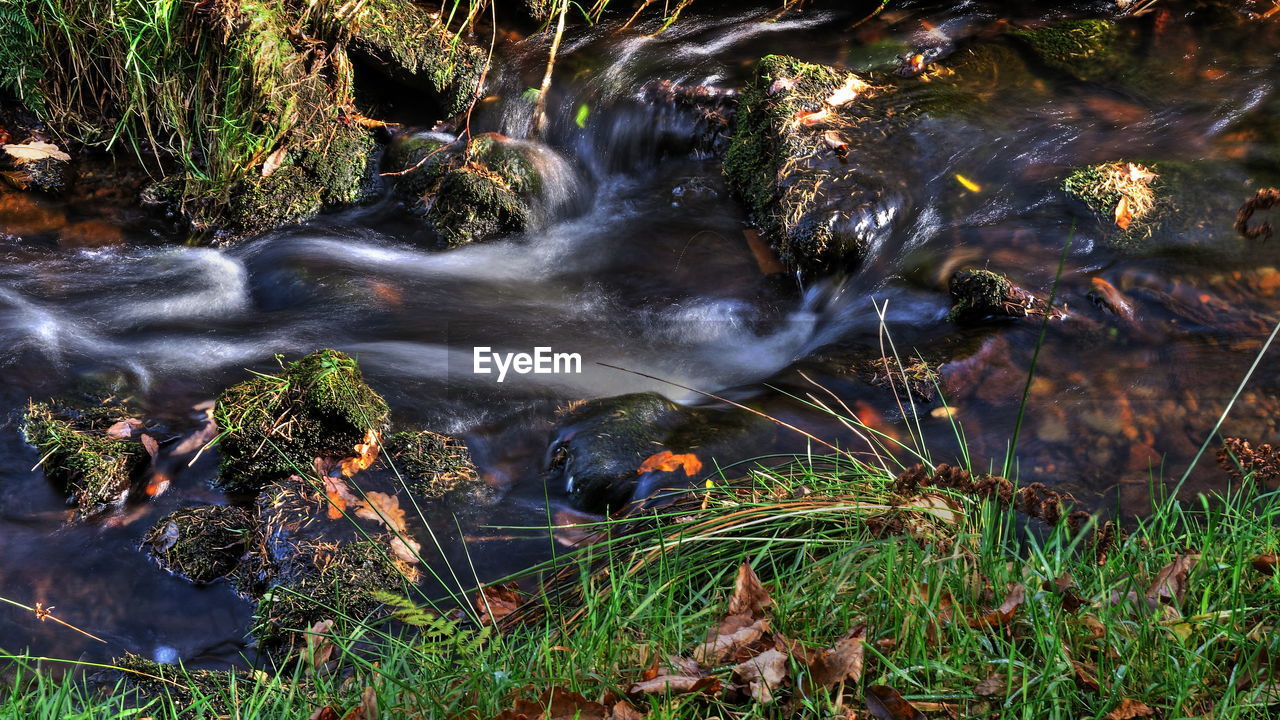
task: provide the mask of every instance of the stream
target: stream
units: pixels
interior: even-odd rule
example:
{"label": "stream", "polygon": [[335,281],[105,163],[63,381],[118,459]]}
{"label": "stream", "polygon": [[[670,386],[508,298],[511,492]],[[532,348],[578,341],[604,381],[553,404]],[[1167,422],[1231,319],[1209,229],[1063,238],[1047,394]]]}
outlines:
{"label": "stream", "polygon": [[[1153,484],[1177,485],[1280,318],[1280,240],[1247,243],[1231,231],[1237,209],[1257,188],[1280,185],[1280,25],[1190,3],[1170,3],[1121,25],[1139,39],[1123,82],[1071,82],[1047,73],[978,68],[978,111],[923,119],[910,127],[909,153],[877,170],[902,185],[890,225],[857,272],[814,280],[764,274],[746,238],[748,215],[726,186],[719,158],[698,143],[695,115],[645,92],[656,81],[724,89],[742,88],[757,58],[775,52],[858,71],[893,71],[902,56],[926,47],[939,64],[1013,23],[1044,23],[1043,10],[965,2],[944,7],[899,2],[873,19],[830,2],[773,20],[770,6],[689,14],[659,36],[653,20],[619,32],[617,20],[570,34],[562,47],[538,153],[543,189],[536,228],[519,236],[443,251],[389,189],[368,205],[221,247],[184,246],[142,212],[105,212],[84,199],[0,205],[0,597],[57,607],[59,616],[107,640],[104,645],[12,607],[0,606],[0,648],[59,658],[102,661],[125,650],[198,668],[243,663],[252,607],[224,584],[196,586],[160,571],[137,545],[158,517],[186,504],[227,501],[209,485],[217,470],[216,450],[176,468],[168,492],[84,523],[68,524],[64,497],[44,480],[37,452],[18,433],[24,404],[104,381],[130,386],[149,417],[190,428],[198,405],[247,375],[326,346],[357,356],[367,381],[388,399],[395,421],[460,436],[501,499],[489,506],[425,508],[424,548],[443,586],[472,585],[529,567],[558,549],[544,526],[567,505],[565,488],[543,482],[543,461],[557,406],[644,390],[697,406],[716,404],[682,385],[758,406],[843,448],[866,449],[859,437],[804,402],[842,403],[869,425],[941,461],[1000,469],[1027,390],[1015,475],[1069,492],[1087,508],[1131,516],[1145,511]],[[1109,246],[1100,220],[1060,190],[1061,179],[1073,166],[1122,159],[1195,164],[1188,221],[1136,252]],[[1037,317],[962,327],[948,320],[947,278],[960,267],[991,267],[1041,296],[1054,295],[1069,317],[1043,325]],[[472,118],[472,131],[528,138],[533,111],[521,93],[542,78],[549,37],[504,38],[495,47],[501,62]],[[878,357],[889,338],[904,356],[919,352],[938,361],[950,417],[933,401],[912,418],[889,391],[839,367],[860,356]],[[1269,355],[1258,366],[1219,434],[1272,441],[1280,411],[1277,359]],[[517,353],[542,346],[582,356],[582,373],[496,377],[471,372],[476,346]],[[708,468],[816,449],[795,433],[779,431],[717,446]],[[1134,320],[1123,323],[1089,299],[1097,277],[1119,289],[1134,307]],[[1182,491],[1224,489],[1213,442]],[[429,125],[408,96],[384,110],[409,128]],[[903,103],[923,102],[943,83],[926,76],[903,93]]]}

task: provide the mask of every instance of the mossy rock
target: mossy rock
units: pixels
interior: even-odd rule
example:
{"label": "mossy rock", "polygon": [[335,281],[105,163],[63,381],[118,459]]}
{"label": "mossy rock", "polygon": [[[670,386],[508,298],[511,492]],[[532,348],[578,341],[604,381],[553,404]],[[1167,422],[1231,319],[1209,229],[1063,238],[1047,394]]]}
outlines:
{"label": "mossy rock", "polygon": [[527,230],[532,223],[534,199],[541,189],[541,177],[520,143],[490,136],[481,136],[472,140],[463,154],[451,162],[452,166],[440,175],[438,182],[423,195],[422,204],[426,208],[425,217],[445,245],[451,247],[489,240]]}
{"label": "mossy rock", "polygon": [[1004,275],[987,270],[971,269],[957,272],[949,281],[949,290],[952,300],[952,307],[948,315],[949,320],[960,322],[979,320],[993,316],[1008,315],[1004,308],[1006,300],[1013,294],[1014,287]]}
{"label": "mossy rock", "polygon": [[352,457],[355,445],[363,442],[368,430],[383,430],[387,425],[389,413],[385,400],[365,383],[356,361],[342,352],[324,349],[283,367],[278,375],[261,374],[227,389],[218,400],[214,416],[222,433],[219,443],[222,460],[218,484],[230,493],[255,493],[271,480],[310,469],[314,459]]}
{"label": "mossy rock", "polygon": [[[157,663],[130,652],[122,657],[113,658],[109,663],[114,668],[93,674],[90,678],[91,684],[102,691],[118,695],[131,695],[131,705],[138,707],[158,701],[163,704],[171,703],[173,708],[180,713],[187,713],[199,700],[206,711],[228,716],[237,709],[233,700],[238,696],[251,696],[256,686],[267,681],[267,676],[259,671],[253,672],[241,670],[190,670],[177,665]],[[151,706],[153,714],[160,715],[155,706]]]}
{"label": "mossy rock", "polygon": [[1062,21],[1046,27],[1014,30],[1008,34],[1023,44],[1037,61],[1046,67],[1080,81],[1095,81],[1112,76],[1125,65],[1126,55],[1117,48],[1120,38],[1120,33],[1115,23],[1104,19],[1074,19]]}
{"label": "mossy rock", "polygon": [[396,433],[388,438],[386,446],[408,489],[415,494],[428,499],[437,499],[461,493],[473,497],[487,489],[487,485],[481,481],[477,469],[465,444],[450,436],[424,430]]}
{"label": "mossy rock", "polygon": [[419,198],[436,186],[448,168],[453,157],[448,150],[442,150],[451,143],[436,134],[401,134],[393,140],[384,158],[384,166],[391,172],[405,172],[395,177],[394,184],[397,191],[415,199]]}
{"label": "mossy rock", "polygon": [[135,434],[128,437],[114,437],[108,434],[109,429],[121,421],[136,416],[129,407],[117,401],[92,402],[76,405],[55,401],[48,403],[29,402],[22,425],[23,438],[38,450],[47,477],[62,487],[68,495],[68,503],[76,507],[80,517],[92,515],[125,501],[135,476],[149,463],[149,455]]}
{"label": "mossy rock", "polygon": [[273,585],[259,598],[252,633],[266,646],[276,648],[296,643],[305,629],[321,619],[347,619],[358,622],[377,617],[383,607],[378,595],[384,593],[403,594],[406,580],[415,576],[414,572],[391,555],[389,549],[393,536],[376,534],[370,540],[344,543],[330,543],[301,540],[290,545],[291,553],[280,561]]}
{"label": "mossy rock", "polygon": [[338,20],[337,25],[350,34],[347,44],[354,59],[377,68],[388,77],[424,92],[435,102],[442,117],[451,117],[466,111],[480,91],[480,80],[485,68],[487,54],[481,48],[461,40],[424,9],[406,0],[365,0],[352,17]]}
{"label": "mossy rock", "polygon": [[[732,138],[724,158],[724,170],[731,188],[746,204],[753,220],[787,266],[801,274],[813,276],[858,267],[872,242],[884,233],[895,214],[886,204],[908,184],[904,178],[892,178],[884,169],[901,167],[902,143],[911,141],[899,131],[907,113],[885,104],[891,94],[887,88],[865,87],[854,101],[833,109],[824,101],[851,79],[849,72],[771,54],[761,59],[750,82],[742,91],[732,127]],[[797,118],[826,110],[827,121],[809,128]],[[845,140],[842,154],[823,139],[830,133]]]}
{"label": "mossy rock", "polygon": [[160,519],[144,538],[143,546],[162,569],[196,583],[209,583],[228,575],[236,568],[249,545],[257,524],[254,514],[242,507],[209,505],[178,509]]}
{"label": "mossy rock", "polygon": [[1148,186],[1155,201],[1153,207],[1140,218],[1134,218],[1125,229],[1115,224],[1116,210],[1122,198],[1121,193],[1107,185],[1107,168],[1117,163],[1105,163],[1078,168],[1069,173],[1063,181],[1062,188],[1067,194],[1081,202],[1095,214],[1104,229],[1103,238],[1106,243],[1116,249],[1132,251],[1144,249],[1164,216],[1172,207],[1167,194],[1168,187],[1163,177],[1166,168],[1154,164],[1147,167],[1158,175]]}

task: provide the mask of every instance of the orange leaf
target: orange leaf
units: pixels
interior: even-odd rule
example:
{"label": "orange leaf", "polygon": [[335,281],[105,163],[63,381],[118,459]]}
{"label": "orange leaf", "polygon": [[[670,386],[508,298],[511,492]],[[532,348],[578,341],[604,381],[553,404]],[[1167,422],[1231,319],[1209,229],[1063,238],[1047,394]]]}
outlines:
{"label": "orange leaf", "polygon": [[1133,218],[1133,214],[1129,206],[1128,198],[1122,195],[1115,209],[1115,224],[1122,229],[1128,229]]}
{"label": "orange leaf", "polygon": [[378,432],[371,429],[366,432],[364,442],[354,445],[355,457],[344,459],[341,463],[342,474],[346,477],[350,477],[360,471],[368,468],[377,458],[380,448],[380,440]]}
{"label": "orange leaf", "polygon": [[525,601],[515,581],[502,584],[485,586],[478,591],[473,601],[479,616],[480,623],[484,625],[496,623],[512,613]]}
{"label": "orange leaf", "polygon": [[682,469],[687,476],[692,477],[702,470],[702,461],[694,454],[674,454],[668,449],[647,457],[638,469],[636,474],[642,474],[653,471],[673,472],[677,469]]}
{"label": "orange leaf", "polygon": [[849,75],[844,84],[825,100],[826,104],[837,107],[847,104],[855,99],[862,92],[868,87],[867,83],[863,81],[853,74]]}
{"label": "orange leaf", "polygon": [[828,109],[825,109],[814,112],[803,112],[797,113],[796,118],[797,122],[806,127],[810,127],[816,125],[825,123],[833,119],[836,115]]}

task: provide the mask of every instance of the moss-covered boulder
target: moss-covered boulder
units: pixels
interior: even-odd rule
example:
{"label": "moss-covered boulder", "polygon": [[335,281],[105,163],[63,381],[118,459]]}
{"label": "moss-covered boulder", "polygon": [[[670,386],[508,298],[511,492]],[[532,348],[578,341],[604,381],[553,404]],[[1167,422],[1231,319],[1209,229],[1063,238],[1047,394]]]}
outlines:
{"label": "moss-covered boulder", "polygon": [[80,517],[88,516],[122,503],[129,493],[134,479],[149,461],[149,455],[141,441],[142,424],[128,406],[116,400],[75,404],[56,401],[45,403],[29,402],[22,425],[23,437],[39,451],[46,476],[64,489],[68,496],[68,503],[76,507]]}
{"label": "moss-covered boulder", "polygon": [[242,507],[206,505],[179,509],[163,517],[152,527],[143,540],[143,547],[162,569],[196,583],[210,583],[227,575],[235,569],[251,543],[257,523],[254,513]]}
{"label": "moss-covered boulder", "polygon": [[908,185],[906,175],[895,176],[911,138],[900,131],[904,113],[885,105],[890,92],[867,84],[848,72],[772,54],[759,60],[754,76],[741,93],[723,166],[731,188],[744,200],[754,221],[788,267],[809,276],[853,268],[860,264],[869,248],[886,233],[896,213],[899,195]]}
{"label": "moss-covered boulder", "polygon": [[1116,47],[1121,38],[1115,22],[1104,19],[1071,19],[1040,28],[1012,30],[1009,35],[1022,43],[1039,63],[1055,71],[1080,81],[1093,81],[1107,78],[1124,67],[1127,55]]}
{"label": "moss-covered boulder", "polygon": [[1156,165],[1148,166],[1126,161],[1116,161],[1078,168],[1070,172],[1062,182],[1063,190],[1095,213],[1105,231],[1102,235],[1111,246],[1122,249],[1141,249],[1150,239],[1162,216],[1171,209],[1166,182],[1163,177],[1164,169]]}
{"label": "moss-covered boulder", "polygon": [[1008,317],[1025,317],[1031,315],[1061,318],[1064,314],[1048,305],[1046,301],[1016,286],[1004,275],[984,269],[969,269],[958,271],[948,281],[952,304],[948,319],[958,323],[972,323],[991,318]]}
{"label": "moss-covered boulder", "polygon": [[419,200],[427,221],[446,246],[452,247],[493,239],[527,230],[533,222],[536,202],[542,188],[542,181],[532,157],[533,148],[526,143],[491,135],[483,135],[473,139],[461,153],[449,161],[447,166],[425,171],[435,177]]}
{"label": "moss-covered boulder", "polygon": [[389,77],[423,92],[436,104],[442,117],[450,117],[466,111],[478,94],[487,56],[485,51],[444,28],[439,19],[408,0],[364,0],[352,15],[328,16],[329,23],[349,33],[348,47],[354,60],[377,67]]}
{"label": "moss-covered boulder", "polygon": [[395,173],[393,180],[396,191],[409,198],[420,199],[437,185],[444,173],[448,171],[456,154],[448,147],[454,143],[453,137],[440,133],[406,133],[398,135],[393,139],[384,156],[384,167],[387,172]]}
{"label": "moss-covered boulder", "polygon": [[342,352],[325,349],[283,366],[278,374],[261,374],[227,389],[218,400],[214,415],[222,434],[220,438],[221,466],[218,484],[230,493],[256,493],[267,481],[311,469],[315,458],[343,458],[355,455],[355,445],[363,443],[369,431],[380,431],[387,426],[389,410],[384,399],[366,383],[355,360]]}
{"label": "moss-covered boulder", "polygon": [[418,496],[428,499],[437,499],[461,494],[471,497],[484,496],[488,487],[480,478],[478,471],[465,444],[453,437],[429,431],[422,430],[395,433],[388,438],[386,448],[409,490]]}

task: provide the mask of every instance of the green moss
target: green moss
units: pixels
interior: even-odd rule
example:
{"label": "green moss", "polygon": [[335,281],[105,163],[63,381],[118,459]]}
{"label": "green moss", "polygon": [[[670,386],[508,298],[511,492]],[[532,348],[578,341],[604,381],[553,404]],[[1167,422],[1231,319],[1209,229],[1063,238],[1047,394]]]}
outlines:
{"label": "green moss", "polygon": [[949,288],[952,300],[952,306],[947,319],[954,321],[975,320],[994,315],[1007,315],[1003,308],[1005,301],[1013,295],[1013,286],[1006,277],[992,271],[971,269],[958,272],[950,279]]}
{"label": "green moss", "polygon": [[388,422],[388,410],[385,400],[365,383],[355,360],[343,353],[326,348],[284,367],[279,375],[261,375],[227,389],[216,404],[215,417],[222,432],[219,442],[222,459],[218,484],[231,493],[256,493],[267,481],[312,467],[314,457],[348,458],[370,429],[381,430]]}
{"label": "green moss", "polygon": [[121,502],[127,494],[135,474],[148,464],[149,455],[136,438],[119,439],[109,436],[106,430],[119,421],[132,416],[128,408],[115,401],[76,407],[60,403],[41,403],[29,402],[22,426],[23,437],[38,450],[47,477],[59,484],[68,494],[68,501],[78,508],[80,517],[90,515]]}
{"label": "green moss", "polygon": [[409,570],[390,557],[388,549],[393,536],[374,536],[372,540],[340,544],[299,541],[293,544],[293,552],[282,564],[272,587],[258,602],[253,633],[263,644],[272,647],[289,646],[294,639],[296,631],[303,630],[321,619],[349,619],[361,621],[377,615],[383,607],[376,595],[388,592],[402,592]]}
{"label": "green moss", "polygon": [[1047,67],[1082,81],[1090,81],[1106,78],[1122,68],[1125,62],[1124,54],[1116,51],[1119,34],[1116,25],[1109,20],[1097,19],[1079,19],[1063,21],[1047,27],[1011,31],[1010,35],[1024,44],[1038,61]]}
{"label": "green moss", "polygon": [[349,46],[352,53],[358,58],[381,66],[388,75],[429,93],[444,117],[450,117],[465,112],[480,91],[479,83],[486,63],[486,53],[478,47],[462,42],[423,9],[403,0],[366,0],[350,20],[339,23],[350,33]]}
{"label": "green moss", "polygon": [[467,447],[455,438],[430,431],[398,432],[387,439],[387,448],[408,489],[415,494],[430,499],[440,498],[460,492],[472,493],[487,489],[486,485],[480,481],[478,472]]}
{"label": "green moss", "polygon": [[523,231],[528,227],[530,220],[529,208],[501,176],[476,166],[464,166],[447,171],[428,203],[427,218],[445,245],[458,246]]}
{"label": "green moss", "polygon": [[415,198],[420,197],[438,184],[441,178],[448,168],[451,157],[448,151],[440,150],[448,144],[441,139],[419,135],[405,135],[397,138],[389,149],[384,160],[386,167],[393,172],[399,172],[414,168],[413,170],[395,178],[395,186],[398,191]]}
{"label": "green moss", "polygon": [[256,524],[256,519],[250,511],[240,507],[207,505],[179,509],[160,519],[144,537],[143,546],[162,569],[197,583],[208,583],[223,577],[235,569],[250,543]]}
{"label": "green moss", "polygon": [[1155,206],[1141,218],[1135,218],[1127,228],[1122,229],[1115,224],[1115,212],[1121,198],[1120,193],[1107,186],[1106,168],[1116,163],[1107,163],[1078,168],[1069,173],[1062,183],[1063,190],[1069,195],[1086,205],[1098,218],[1104,229],[1103,239],[1111,247],[1122,250],[1139,250],[1147,246],[1155,231],[1172,207],[1169,197],[1169,185],[1164,176],[1171,169],[1162,164],[1150,164],[1145,166],[1158,176],[1148,185],[1155,199]]}
{"label": "green moss", "polygon": [[198,699],[207,710],[225,715],[235,712],[234,697],[252,697],[255,687],[267,677],[260,672],[236,671],[190,670],[176,665],[161,664],[128,652],[124,657],[113,658],[110,663],[115,669],[95,674],[91,680],[98,687],[111,692],[133,693],[137,705],[159,700],[181,712],[189,711]]}

